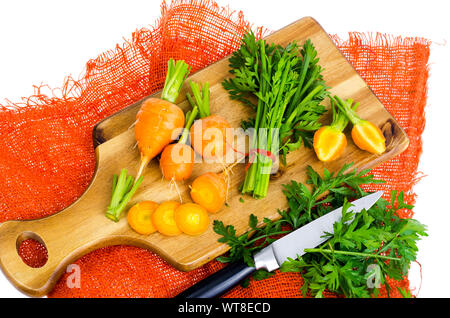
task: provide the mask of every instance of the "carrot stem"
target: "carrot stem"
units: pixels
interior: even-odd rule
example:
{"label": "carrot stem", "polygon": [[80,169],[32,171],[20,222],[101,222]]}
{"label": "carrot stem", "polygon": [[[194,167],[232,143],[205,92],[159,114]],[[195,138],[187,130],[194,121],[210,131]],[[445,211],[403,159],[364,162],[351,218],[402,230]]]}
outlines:
{"label": "carrot stem", "polygon": [[354,125],[362,124],[361,123],[365,120],[363,120],[356,114],[355,110],[359,103],[356,103],[354,107],[350,107],[352,106],[350,102],[349,104],[350,99],[345,102],[340,98],[337,96],[335,96],[336,101],[337,101],[336,105],[347,117],[352,123]]}
{"label": "carrot stem", "polygon": [[134,183],[134,178],[132,176],[128,176],[127,180],[126,181],[126,188],[125,192],[128,192],[132,187]]}
{"label": "carrot stem", "polygon": [[143,179],[142,175],[134,184],[134,178],[131,176],[127,176],[127,169],[122,169],[118,178],[115,174],[113,177],[113,189],[111,201],[106,213],[106,217],[116,222],[119,221],[122,212],[136,191]]}
{"label": "carrot stem", "polygon": [[190,93],[188,92],[187,91],[186,96],[188,101],[192,107],[193,107],[197,106]]}
{"label": "carrot stem", "polygon": [[109,217],[108,215],[113,215],[115,210],[120,203],[121,200],[125,193],[126,189],[127,185],[128,187],[127,180],[127,171],[126,169],[122,169],[120,174],[118,178],[116,176],[117,180],[117,181],[113,189],[110,205],[108,207],[106,215]]}
{"label": "carrot stem", "polygon": [[205,111],[208,115],[209,117],[210,113],[210,96],[209,83],[207,82],[205,82],[203,86],[203,106]]}
{"label": "carrot stem", "polygon": [[143,180],[143,176],[141,176],[132,187],[128,193],[124,196],[119,205],[116,209],[115,212],[115,216],[116,220],[119,220],[122,213],[126,206],[133,196],[142,182]]}
{"label": "carrot stem", "polygon": [[209,98],[210,94],[209,87],[209,82],[204,83],[203,88],[201,88],[200,84],[196,83],[192,81],[188,81],[191,88],[194,99],[192,97],[188,92],[187,98],[190,103],[193,106],[191,107],[198,106],[199,111],[201,119],[202,118],[210,116],[210,109]]}
{"label": "carrot stem", "polygon": [[116,174],[113,175],[113,180],[112,193],[116,192],[115,191],[116,186],[117,184],[117,180],[118,178]]}
{"label": "carrot stem", "polygon": [[189,131],[194,121],[198,114],[198,107],[196,106],[195,105],[187,118],[186,122],[185,127],[181,136],[178,142],[178,143],[185,144],[187,141],[189,133]]}
{"label": "carrot stem", "polygon": [[[133,186],[133,182],[135,180],[131,177],[126,178],[132,182],[123,183],[117,186],[114,194],[113,192],[113,197],[115,205],[114,206],[110,205],[106,213],[106,216],[113,221],[118,222],[123,211],[128,203],[131,199],[134,194],[137,190],[143,180],[142,175]],[[124,188],[130,186],[128,185],[132,185],[130,189]],[[124,170],[126,174],[126,169],[122,169],[122,173]],[[127,191],[123,190],[126,189]]]}
{"label": "carrot stem", "polygon": [[304,252],[309,253],[321,253],[338,254],[345,255],[358,256],[366,258],[377,258],[381,259],[399,261],[400,259],[398,258],[386,256],[375,254],[366,253],[358,252],[347,251],[323,249],[321,248],[311,248],[309,249],[305,249]]}
{"label": "carrot stem", "polygon": [[166,100],[170,102],[175,103],[180,91],[182,86],[190,71],[190,66],[183,61],[184,60],[179,60],[175,62],[172,58],[168,62],[168,68],[165,82],[164,87],[162,91],[161,99]]}
{"label": "carrot stem", "polygon": [[123,195],[124,188],[126,184],[127,171],[126,169],[122,169],[117,181],[112,197],[108,210],[116,208],[120,202],[121,199]]}
{"label": "carrot stem", "polygon": [[[339,102],[337,95],[333,98],[330,98],[330,102],[333,115],[333,119],[331,124],[329,125],[332,127],[342,132],[348,124],[349,120],[347,116],[345,114],[341,109],[336,106]],[[350,99],[347,99],[346,103],[352,104],[354,100]]]}

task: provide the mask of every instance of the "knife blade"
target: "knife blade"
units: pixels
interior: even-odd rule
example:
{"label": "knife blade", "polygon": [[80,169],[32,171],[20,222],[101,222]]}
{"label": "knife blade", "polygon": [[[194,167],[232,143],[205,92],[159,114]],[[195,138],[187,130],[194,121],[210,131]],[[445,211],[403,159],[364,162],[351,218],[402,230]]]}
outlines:
{"label": "knife blade", "polygon": [[[334,223],[340,220],[342,215],[342,206],[322,216],[272,243],[258,252],[253,257],[255,266],[251,267],[242,262],[234,263],[229,265],[189,288],[177,296],[180,298],[210,298],[219,296],[227,291],[258,269],[264,269],[268,271],[272,271],[277,269],[289,258],[296,258],[305,254],[304,249],[317,247],[328,239],[324,236],[325,232],[329,233],[333,233],[333,227]],[[384,191],[379,191],[352,202],[348,210],[349,212],[358,213],[364,209],[367,210],[373,206],[379,199],[382,195]]]}
{"label": "knife blade", "polygon": [[[302,227],[279,239],[270,245],[266,247],[254,255],[255,265],[256,269],[264,269],[271,271],[278,269],[288,258],[296,258],[305,254],[304,249],[313,248],[318,246],[328,239],[323,237],[324,233],[333,233],[333,227],[334,223],[340,220],[342,215],[342,206],[307,224]],[[348,211],[354,213],[358,213],[365,209],[367,210],[375,204],[382,195],[384,191],[379,191],[354,201]]]}

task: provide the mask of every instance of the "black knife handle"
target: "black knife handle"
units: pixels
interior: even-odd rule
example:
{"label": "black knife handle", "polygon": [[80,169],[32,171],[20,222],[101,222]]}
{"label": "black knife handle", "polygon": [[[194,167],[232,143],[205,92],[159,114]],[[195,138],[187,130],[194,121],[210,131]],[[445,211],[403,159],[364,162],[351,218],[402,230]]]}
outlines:
{"label": "black knife handle", "polygon": [[222,269],[213,274],[196,284],[176,296],[178,298],[213,298],[222,295],[247,277],[256,270],[254,267],[250,267],[241,261],[237,263],[231,263]]}

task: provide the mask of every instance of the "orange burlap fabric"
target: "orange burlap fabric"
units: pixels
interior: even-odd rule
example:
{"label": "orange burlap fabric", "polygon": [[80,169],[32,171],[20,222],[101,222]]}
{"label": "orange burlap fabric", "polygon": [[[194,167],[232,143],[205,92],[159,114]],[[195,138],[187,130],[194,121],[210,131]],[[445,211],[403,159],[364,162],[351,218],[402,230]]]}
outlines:
{"label": "orange burlap fabric", "polygon": [[[161,17],[152,29],[144,28],[133,33],[131,39],[87,63],[85,75],[78,80],[67,78],[58,97],[44,94],[41,87],[36,88],[36,94],[17,104],[0,105],[0,221],[38,218],[55,213],[69,205],[81,195],[89,183],[94,171],[95,159],[91,133],[95,123],[134,102],[162,88],[168,58],[183,59],[196,71],[229,54],[238,47],[243,32],[252,26],[244,18],[242,12],[233,12],[210,1],[193,1],[185,0],[162,4]],[[331,36],[338,46],[409,135],[411,145],[402,155],[374,170],[375,175],[386,180],[386,184],[371,189],[402,190],[407,192],[407,201],[413,204],[415,196],[411,189],[417,179],[417,167],[421,149],[421,136],[424,126],[424,110],[426,99],[427,66],[430,42],[424,39],[394,37],[383,35],[351,33],[347,41]],[[85,256],[76,262],[81,267],[81,288],[68,288],[66,284],[67,275],[62,277],[49,297],[171,297],[222,267],[215,260],[192,272],[178,272],[153,253],[136,247],[116,246],[100,249]],[[232,297],[299,297],[302,280],[298,274],[277,273],[273,278],[258,282],[252,281],[248,289],[237,287],[225,296]],[[45,250],[32,241],[28,241],[20,247],[20,253],[27,263],[36,266],[45,262]],[[262,28],[253,28],[259,37],[268,32]],[[409,287],[406,279],[395,286]]]}

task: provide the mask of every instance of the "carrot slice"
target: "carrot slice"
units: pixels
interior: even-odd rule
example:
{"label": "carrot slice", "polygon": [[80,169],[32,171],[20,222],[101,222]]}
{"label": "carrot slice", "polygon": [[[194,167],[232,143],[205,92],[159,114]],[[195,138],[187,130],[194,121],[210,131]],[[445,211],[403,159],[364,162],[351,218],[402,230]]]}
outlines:
{"label": "carrot slice", "polygon": [[159,205],[155,202],[151,201],[144,201],[134,205],[128,212],[128,222],[131,228],[140,234],[147,235],[151,234],[157,230],[152,221],[152,216],[153,212],[157,209]]}
{"label": "carrot slice", "polygon": [[209,225],[209,217],[206,209],[199,205],[194,203],[186,203],[179,206],[175,211],[175,220],[178,227],[183,233],[190,235],[199,235],[205,232]]}
{"label": "carrot slice", "polygon": [[152,219],[153,223],[158,231],[162,234],[169,236],[174,236],[178,235],[182,233],[178,227],[175,221],[174,214],[176,209],[181,203],[174,201],[167,201],[160,204],[159,206],[152,215]]}

